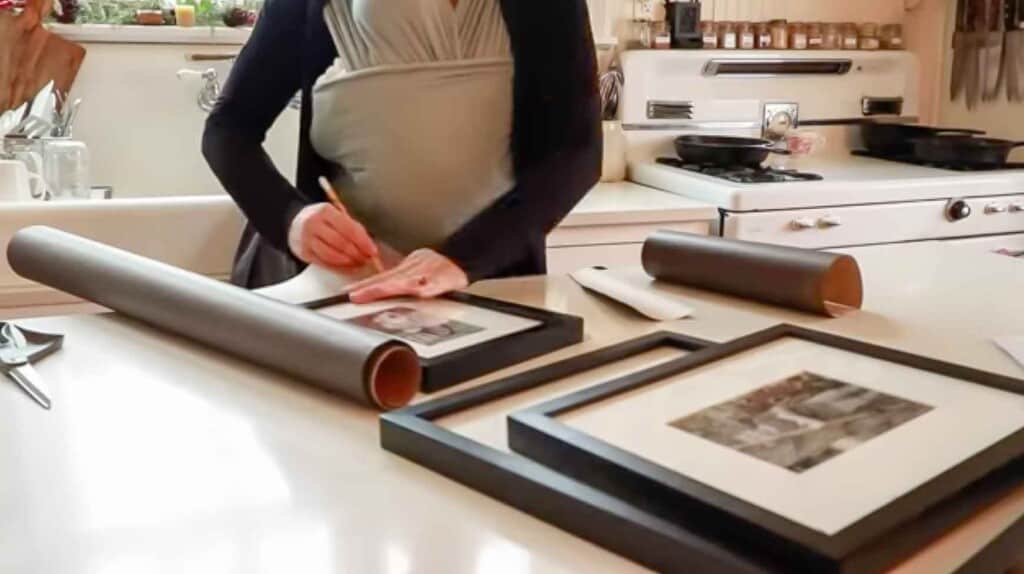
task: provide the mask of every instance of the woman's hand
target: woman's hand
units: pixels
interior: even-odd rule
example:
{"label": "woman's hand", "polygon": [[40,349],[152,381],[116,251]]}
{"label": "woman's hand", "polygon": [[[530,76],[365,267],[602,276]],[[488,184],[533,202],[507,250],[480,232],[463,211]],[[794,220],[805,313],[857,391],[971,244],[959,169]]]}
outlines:
{"label": "woman's hand", "polygon": [[361,267],[379,256],[378,249],[375,243],[363,226],[345,211],[327,203],[320,203],[305,207],[295,217],[290,227],[288,240],[290,249],[301,261],[330,268],[355,269]]}
{"label": "woman's hand", "polygon": [[468,278],[461,268],[448,258],[430,249],[420,249],[410,254],[397,266],[385,272],[352,285],[349,290],[350,300],[355,303],[368,303],[384,299],[405,296],[411,296],[419,298],[433,298],[468,286]]}

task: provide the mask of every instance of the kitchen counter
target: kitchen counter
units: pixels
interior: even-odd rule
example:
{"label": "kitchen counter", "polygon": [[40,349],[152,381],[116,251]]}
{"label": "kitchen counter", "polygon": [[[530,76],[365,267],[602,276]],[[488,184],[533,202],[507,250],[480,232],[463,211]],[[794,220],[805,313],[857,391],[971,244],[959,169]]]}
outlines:
{"label": "kitchen counter", "polygon": [[[35,319],[24,324],[67,334],[66,348],[37,366],[52,388],[55,410],[43,412],[13,384],[0,384],[0,417],[8,431],[0,434],[0,468],[4,469],[0,506],[0,571],[64,573],[155,572],[223,573],[278,572],[496,573],[559,572],[640,572],[635,564],[380,449],[376,414],[278,375],[122,318],[104,315]],[[661,328],[721,341],[786,321],[1022,378],[1024,370],[988,341],[992,336],[1024,332],[1024,264],[1004,256],[980,255],[941,243],[850,249],[862,265],[867,296],[865,310],[831,321],[683,288],[661,287],[686,297],[696,309],[694,318],[664,325],[641,320],[622,308],[585,293],[565,277],[539,277],[486,282],[472,288],[478,293],[581,315],[586,319],[586,342],[521,366],[535,366]],[[939,573],[953,570],[983,542],[1024,514],[1024,487],[900,567],[899,572]],[[620,271],[633,282],[651,282],[639,269]],[[501,405],[494,405],[493,424],[502,423]],[[543,401],[551,393],[531,395],[531,401]]]}
{"label": "kitchen counter", "polygon": [[[245,220],[228,195],[135,198],[84,201],[0,203],[0,252],[5,252],[9,240],[17,230],[30,225],[48,225],[219,279],[229,278],[234,252]],[[652,232],[662,227],[695,233],[706,233],[712,219],[717,216],[716,207],[631,183],[598,184],[580,203],[552,235],[550,255],[555,268],[565,258],[565,268],[558,271],[570,271],[589,264],[614,264],[619,261],[636,261],[642,241]],[[71,312],[77,308],[65,306],[81,301],[19,278],[4,261],[0,266],[0,316],[11,318],[34,313],[33,306],[52,305],[47,314]],[[599,259],[584,262],[590,252]],[[619,255],[619,259],[608,260],[609,253]],[[82,305],[81,310],[95,308]]]}

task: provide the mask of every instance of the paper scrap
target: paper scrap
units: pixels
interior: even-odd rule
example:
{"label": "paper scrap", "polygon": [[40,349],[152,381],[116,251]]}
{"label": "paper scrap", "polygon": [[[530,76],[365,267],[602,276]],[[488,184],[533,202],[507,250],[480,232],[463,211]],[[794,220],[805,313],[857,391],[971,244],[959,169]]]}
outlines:
{"label": "paper scrap", "polygon": [[997,337],[992,340],[1002,349],[1019,363],[1024,368],[1024,335],[1020,336],[1009,336]]}
{"label": "paper scrap", "polygon": [[571,278],[586,289],[593,291],[619,302],[633,309],[642,315],[657,321],[666,321],[682,319],[693,315],[693,308],[676,298],[669,295],[658,293],[651,289],[635,285],[613,275],[603,268],[590,267],[570,274]]}

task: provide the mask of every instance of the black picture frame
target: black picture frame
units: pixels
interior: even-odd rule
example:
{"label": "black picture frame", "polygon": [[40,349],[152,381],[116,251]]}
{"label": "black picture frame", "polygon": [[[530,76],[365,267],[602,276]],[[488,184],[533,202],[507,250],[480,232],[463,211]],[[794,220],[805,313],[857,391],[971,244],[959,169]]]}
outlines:
{"label": "black picture frame", "polygon": [[[420,358],[423,373],[421,391],[425,393],[433,393],[475,378],[581,342],[584,336],[584,320],[579,317],[466,293],[456,292],[443,297],[448,300],[522,318],[540,322],[532,328],[434,357]],[[350,302],[347,294],[306,302],[303,307],[314,310]]]}
{"label": "black picture frame", "polygon": [[[783,338],[797,338],[1023,395],[1023,381],[791,325],[779,325],[702,351],[513,413],[508,420],[509,443],[512,450],[559,472],[630,503],[671,523],[687,524],[730,547],[743,548],[774,563],[782,562],[791,571],[837,572],[850,573],[877,572],[909,556],[981,508],[996,501],[1024,480],[1024,429],[1014,433],[853,524],[831,537],[613,446],[562,423],[556,417],[567,412],[599,402]],[[994,542],[988,554],[971,558],[973,563],[1012,565],[1024,555],[1022,548],[1016,554]],[[1024,520],[1015,524],[1014,531],[1020,533]]]}

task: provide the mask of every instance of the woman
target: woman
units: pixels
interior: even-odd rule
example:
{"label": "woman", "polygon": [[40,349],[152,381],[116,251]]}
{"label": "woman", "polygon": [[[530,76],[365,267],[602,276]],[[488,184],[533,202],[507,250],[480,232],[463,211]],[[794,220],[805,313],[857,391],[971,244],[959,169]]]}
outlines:
{"label": "woman", "polygon": [[[220,101],[208,119],[202,147],[210,166],[250,221],[236,259],[234,282],[254,288],[288,279],[307,263],[354,271],[379,256],[377,240],[409,255],[394,267],[357,285],[351,293],[357,303],[403,295],[434,297],[482,278],[544,273],[545,236],[595,183],[600,171],[601,142],[594,49],[584,0],[298,0],[268,0],[254,32],[239,56]],[[299,89],[302,95],[297,186],[293,187],[274,167],[260,145],[267,130]],[[347,209],[332,208],[316,181],[321,175],[333,179]],[[461,171],[479,175],[478,189]]]}

